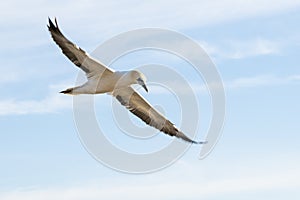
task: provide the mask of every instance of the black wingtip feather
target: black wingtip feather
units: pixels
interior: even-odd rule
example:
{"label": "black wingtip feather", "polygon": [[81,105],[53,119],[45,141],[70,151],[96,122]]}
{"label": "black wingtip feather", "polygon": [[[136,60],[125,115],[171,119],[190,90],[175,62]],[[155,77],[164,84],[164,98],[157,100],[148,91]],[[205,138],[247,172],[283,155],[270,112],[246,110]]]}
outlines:
{"label": "black wingtip feather", "polygon": [[49,25],[47,25],[50,32],[51,30],[55,31],[59,31],[57,20],[58,19],[54,18],[55,25],[49,17],[48,18]]}
{"label": "black wingtip feather", "polygon": [[53,34],[58,34],[63,36],[58,26],[57,20],[58,19],[54,18],[54,24],[53,21],[49,18],[48,17],[49,22],[48,29],[53,37]]}
{"label": "black wingtip feather", "polygon": [[56,17],[54,18],[56,26],[58,29],[58,25]]}
{"label": "black wingtip feather", "polygon": [[193,141],[194,144],[207,144],[209,142],[207,141],[197,141],[199,142]]}
{"label": "black wingtip feather", "polygon": [[51,19],[48,17],[48,21],[49,23],[48,27],[51,28],[55,27]]}

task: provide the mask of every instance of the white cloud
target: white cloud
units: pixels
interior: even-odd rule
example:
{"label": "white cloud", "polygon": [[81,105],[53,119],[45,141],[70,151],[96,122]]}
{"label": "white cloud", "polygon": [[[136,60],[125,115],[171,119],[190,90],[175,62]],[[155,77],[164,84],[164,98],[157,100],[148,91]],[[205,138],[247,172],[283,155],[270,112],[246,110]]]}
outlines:
{"label": "white cloud", "polygon": [[245,88],[250,87],[270,86],[282,85],[293,84],[299,84],[300,82],[300,80],[299,75],[294,75],[279,77],[281,76],[269,75],[261,75],[257,76],[251,77],[246,77],[238,78],[234,80],[226,82],[225,83],[225,87],[229,89]]}
{"label": "white cloud", "polygon": [[292,75],[288,77],[287,80],[288,81],[300,81],[300,75]]}
{"label": "white cloud", "polygon": [[[71,109],[72,107],[72,98],[58,93],[58,86],[62,86],[66,84],[60,84],[58,85],[54,85],[50,86],[50,91],[48,95],[44,99],[38,100],[22,100],[8,99],[4,99],[0,100],[0,116],[3,115],[12,115],[33,114],[54,113],[58,112],[65,109]],[[60,88],[65,88],[65,86]]]}
{"label": "white cloud", "polygon": [[59,96],[59,94],[53,94],[49,96],[48,95],[45,99],[39,100],[26,100],[20,101],[12,99],[4,100],[0,100],[0,116],[3,115],[12,115],[31,114],[54,113],[64,109],[68,109],[72,107],[72,101],[71,101],[65,97]]}
{"label": "white cloud", "polygon": [[[260,75],[248,77],[242,77],[224,81],[219,83],[211,83],[211,88],[212,90],[221,88],[222,84],[225,91],[238,90],[249,88],[264,87],[272,87],[280,85],[282,86],[287,85],[291,85],[300,84],[300,75],[279,76],[269,74],[265,75]],[[189,95],[191,90],[179,82],[165,82],[166,86],[172,85],[172,88],[177,88],[173,92],[178,95],[178,94]],[[189,84],[193,91],[193,92],[201,94],[208,94],[209,91],[205,84],[197,83],[193,82]],[[165,89],[164,87],[153,87],[155,88],[150,88],[151,94],[155,94],[159,95],[166,94],[170,94],[170,91]]]}
{"label": "white cloud", "polygon": [[241,43],[235,42],[234,41],[232,45],[235,50],[231,55],[229,53],[229,57],[235,58],[237,59],[251,56],[262,55],[266,55],[279,53],[279,46],[277,43],[267,40],[261,39],[257,39],[253,41],[239,42]]}
{"label": "white cloud", "polygon": [[233,59],[240,59],[248,57],[252,57],[256,56],[267,55],[277,54],[281,52],[280,51],[283,45],[278,42],[260,38],[255,38],[257,39],[239,40],[234,40],[228,41],[222,44],[217,45],[202,41],[199,42],[201,45],[206,51],[210,56],[218,58]]}
{"label": "white cloud", "polygon": [[[266,171],[261,169],[261,173],[254,175],[250,173],[244,173],[244,175],[240,177],[226,178],[220,178],[216,180],[208,180],[204,179],[196,180],[194,179],[189,181],[185,180],[181,181],[173,181],[174,177],[169,177],[171,174],[158,178],[155,182],[151,179],[141,179],[139,184],[130,179],[123,183],[115,183],[109,182],[101,185],[97,184],[83,184],[79,186],[43,188],[36,188],[10,191],[0,194],[0,198],[3,200],[38,200],[42,199],[47,200],[57,199],[72,200],[88,200],[105,199],[109,200],[122,199],[125,197],[132,200],[139,199],[175,199],[190,199],[222,197],[230,196],[239,194],[242,195],[246,192],[259,191],[271,191],[275,194],[277,189],[293,191],[300,187],[300,177],[299,170],[285,170],[274,172],[274,169]],[[175,173],[177,174],[189,174],[198,170],[192,167],[192,172]]]}
{"label": "white cloud", "polygon": [[259,76],[238,78],[234,80],[226,82],[226,88],[230,89],[243,88],[253,87],[266,86],[275,85],[280,84],[289,79],[285,77],[283,78],[279,78],[274,76],[268,75],[261,75]]}
{"label": "white cloud", "polygon": [[[236,0],[222,0],[204,1],[188,0],[183,2],[179,0],[167,1],[159,1],[143,2],[135,0],[114,2],[108,1],[99,1],[93,0],[87,1],[81,0],[60,2],[59,4],[52,2],[45,1],[41,2],[37,2],[34,0],[27,1],[29,2],[9,1],[2,4],[1,20],[8,20],[2,16],[10,17],[10,20],[16,20],[21,17],[30,18],[34,21],[38,21],[37,16],[42,16],[46,14],[51,14],[59,16],[63,16],[70,22],[87,20],[94,21],[98,21],[98,24],[102,24],[105,30],[119,27],[138,26],[142,25],[170,26],[179,28],[195,26],[236,19],[251,16],[266,15],[292,9],[300,5],[300,1],[296,0],[276,0],[271,2],[268,0],[255,0],[244,2]],[[30,10],[25,9],[34,5],[40,9]],[[10,8],[14,8],[18,15],[9,12]],[[100,15],[98,10],[101,10]]]}
{"label": "white cloud", "polygon": [[[82,40],[89,40],[93,37],[97,39],[110,36],[124,31],[141,27],[158,27],[169,28],[177,30],[188,29],[235,20],[239,20],[250,17],[255,17],[265,15],[269,15],[294,9],[300,6],[300,0],[276,0],[271,2],[268,0],[254,0],[250,1],[226,0],[200,1],[192,0],[182,1],[178,0],[168,1],[151,1],[143,2],[135,0],[114,2],[112,1],[98,1],[94,0],[86,1],[81,0],[60,2],[40,1],[31,0],[24,2],[14,0],[3,2],[1,6],[0,19],[0,24],[10,24],[9,28],[2,33],[8,36],[13,36],[14,40],[8,40],[18,45],[23,42],[27,43],[32,40],[36,45],[37,37],[31,37],[29,41],[15,36],[19,31],[19,27],[20,23],[29,25],[22,30],[22,34],[28,36],[32,35],[37,36],[41,36],[42,31],[36,34],[38,28],[46,32],[46,26],[47,15],[56,16],[61,24],[68,33],[76,32],[72,36],[74,39],[79,38]],[[47,40],[39,41],[41,44]],[[33,10],[32,7],[39,8]],[[81,34],[85,35],[83,39]],[[13,8],[14,12],[10,12]]]}

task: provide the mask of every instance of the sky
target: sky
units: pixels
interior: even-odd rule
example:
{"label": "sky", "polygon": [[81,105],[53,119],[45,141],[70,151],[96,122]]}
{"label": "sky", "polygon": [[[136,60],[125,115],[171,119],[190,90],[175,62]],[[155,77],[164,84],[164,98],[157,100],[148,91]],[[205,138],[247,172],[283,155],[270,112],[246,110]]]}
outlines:
{"label": "sky", "polygon": [[[267,0],[239,1],[230,0],[220,1],[151,1],[144,3],[140,1],[59,1],[20,1],[12,0],[0,3],[1,62],[0,73],[0,161],[0,199],[9,200],[65,199],[70,200],[119,199],[125,197],[129,199],[203,199],[207,200],[224,199],[236,200],[241,199],[299,199],[300,178],[299,119],[300,108],[299,104],[300,70],[299,62],[300,42],[300,0],[272,1]],[[48,17],[57,17],[61,29],[66,36],[87,52],[92,52],[101,44],[116,35],[134,29],[152,27],[177,31],[196,41],[209,55],[216,67],[223,81],[226,98],[226,118],[221,136],[213,151],[203,160],[198,159],[201,146],[193,146],[182,156],[171,165],[152,173],[138,174],[119,172],[104,165],[93,158],[83,146],[78,135],[74,119],[72,98],[58,92],[74,85],[79,69],[72,65],[53,42],[46,28]],[[122,148],[132,152],[147,153],[170,143],[174,139],[158,133],[152,140],[131,140],[118,129],[118,124],[114,121],[110,104],[114,101],[107,95],[97,95],[94,100],[97,119],[110,140]],[[109,66],[117,70],[127,70],[149,63],[157,63],[170,66],[189,80],[194,89],[203,84],[189,69],[188,64],[179,57],[165,52],[146,50],[125,55]],[[154,85],[150,85],[148,94],[140,90],[142,95],[164,113],[176,124],[181,124],[180,111],[175,97],[166,91],[160,92]],[[195,89],[198,101],[200,125],[197,139],[203,139],[211,118],[210,95],[201,89]],[[134,123],[141,123],[132,116]]]}

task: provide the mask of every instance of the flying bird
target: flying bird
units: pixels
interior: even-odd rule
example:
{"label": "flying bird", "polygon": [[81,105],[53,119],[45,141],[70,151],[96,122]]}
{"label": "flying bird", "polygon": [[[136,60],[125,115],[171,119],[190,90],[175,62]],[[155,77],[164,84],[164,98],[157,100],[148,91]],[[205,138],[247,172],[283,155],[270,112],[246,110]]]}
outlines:
{"label": "flying bird", "polygon": [[130,86],[134,84],[139,84],[148,92],[146,85],[146,76],[137,70],[123,71],[114,71],[98,61],[92,58],[83,50],[69,40],[63,35],[58,26],[57,20],[55,18],[55,25],[49,17],[49,24],[47,26],[54,41],[60,48],[65,56],[69,59],[78,67],[85,72],[87,78],[87,82],[80,86],[69,88],[60,92],[60,93],[72,95],[87,94],[102,94],[106,93],[113,96],[124,106],[131,112],[147,124],[170,136],[175,136],[184,140],[185,141],[196,144],[203,144],[207,142],[195,141],[189,138],[172,123],[156,110],[136,91]]}

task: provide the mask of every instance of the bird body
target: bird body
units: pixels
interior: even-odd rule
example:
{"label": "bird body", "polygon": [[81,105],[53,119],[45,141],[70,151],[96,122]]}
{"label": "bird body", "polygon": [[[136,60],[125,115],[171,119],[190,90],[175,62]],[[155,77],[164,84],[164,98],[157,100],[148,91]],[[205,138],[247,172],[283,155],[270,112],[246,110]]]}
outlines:
{"label": "bird body", "polygon": [[[137,84],[139,76],[143,76],[140,72],[136,71],[115,71],[117,72],[107,74],[107,75],[103,76],[100,74],[94,76],[88,77],[88,81],[82,85],[76,87],[70,88],[60,92],[62,93],[74,95],[85,94],[96,94],[111,93],[115,90],[117,90],[128,87],[133,84]],[[130,78],[133,77],[135,76],[138,78]],[[132,75],[135,74],[137,75]]]}

